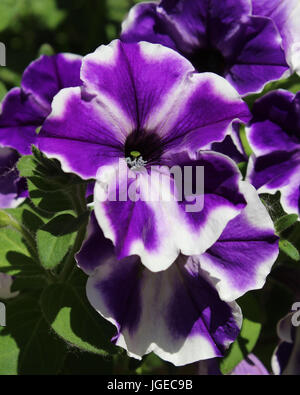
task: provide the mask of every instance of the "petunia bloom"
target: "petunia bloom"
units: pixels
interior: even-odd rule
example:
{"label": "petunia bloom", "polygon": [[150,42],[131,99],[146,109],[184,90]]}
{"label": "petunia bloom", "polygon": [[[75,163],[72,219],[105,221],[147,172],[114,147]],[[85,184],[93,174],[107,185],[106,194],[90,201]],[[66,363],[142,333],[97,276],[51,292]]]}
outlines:
{"label": "petunia bloom", "polygon": [[257,100],[253,107],[253,118],[246,129],[248,138],[254,153],[249,163],[248,170],[248,180],[257,188],[260,193],[274,193],[279,190],[281,193],[281,203],[284,209],[288,213],[300,213],[300,118],[300,93],[295,95],[290,92],[281,90],[271,92],[258,100]]}
{"label": "petunia bloom", "polygon": [[[96,178],[95,197],[95,208],[98,221],[106,236],[115,242],[119,259],[134,254],[140,255],[144,264],[155,271],[166,269],[176,258],[180,251],[187,255],[204,252],[217,239],[229,220],[236,216],[245,205],[245,200],[239,189],[240,174],[232,160],[220,154],[209,153],[195,154],[199,149],[209,149],[213,142],[221,141],[232,131],[232,122],[238,120],[245,121],[249,119],[248,109],[237,93],[225,79],[211,73],[197,74],[191,63],[176,52],[160,45],[148,43],[128,44],[116,40],[109,45],[101,47],[83,59],[81,71],[82,87],[64,89],[54,98],[52,112],[44,124],[38,138],[39,148],[49,156],[60,159],[63,170],[76,173],[85,179]],[[207,191],[205,209],[198,213],[185,212],[186,202],[174,202],[175,187],[168,168],[175,165],[181,169],[185,166],[206,168],[205,185]],[[101,198],[112,185],[111,179],[120,167],[130,173],[121,172],[116,187],[117,193],[126,185],[136,184],[142,199],[135,201],[128,199],[105,199]],[[148,201],[146,190],[153,165],[162,180],[162,188],[157,184],[151,185],[150,191],[169,196],[169,202]],[[190,153],[179,154],[183,150]]]}
{"label": "petunia bloom", "polygon": [[276,375],[300,375],[300,350],[299,346],[300,342],[300,327],[293,326],[293,313],[289,313],[278,322],[277,327],[277,333],[280,339],[280,341],[273,354],[271,363],[273,372]]}
{"label": "petunia bloom", "polygon": [[127,19],[123,22],[121,39],[126,42],[148,41],[154,43],[159,43],[174,49],[190,60],[199,72],[211,71],[223,76],[243,95],[260,91],[267,82],[277,79],[289,74],[284,52],[281,46],[281,37],[272,19],[263,16],[251,14],[251,0],[162,0],[159,4],[155,2],[147,2],[138,4],[131,9]]}
{"label": "petunia bloom", "polygon": [[19,158],[19,154],[14,150],[8,147],[4,148],[0,148],[0,208],[11,208],[15,207],[22,202],[24,197],[26,197],[25,184],[25,180],[19,177],[18,172],[16,168],[16,164]]}
{"label": "petunia bloom", "polygon": [[265,16],[271,18],[274,22],[281,35],[283,47],[285,51],[287,61],[293,71],[297,72],[300,76],[300,26],[299,22],[300,18],[300,2],[297,0],[252,0],[252,4],[253,8],[252,13],[258,15]]}
{"label": "petunia bloom", "polygon": [[273,224],[266,210],[260,201],[254,188],[246,182],[242,182],[247,202],[246,208],[235,218],[229,222],[218,241],[202,255],[188,257],[181,254],[167,270],[154,273],[143,266],[138,256],[130,256],[118,261],[112,242],[104,237],[93,213],[91,217],[87,238],[76,258],[80,268],[88,274],[87,295],[92,306],[104,317],[116,326],[117,332],[112,341],[117,345],[124,348],[131,357],[141,359],[143,355],[153,352],[162,358],[176,365],[182,365],[205,359],[223,356],[226,349],[238,335],[242,319],[240,310],[234,300],[249,290],[262,287],[274,261],[278,254],[277,238],[274,234]]}
{"label": "petunia bloom", "polygon": [[60,89],[67,87],[81,85],[80,76],[81,56],[70,54],[58,54],[53,56],[41,56],[38,60],[34,61],[28,66],[24,72],[20,88],[14,88],[8,92],[1,104],[0,123],[0,147],[5,147],[0,149],[0,207],[4,208],[7,207],[15,206],[20,202],[19,197],[27,196],[25,180],[19,178],[16,163],[19,158],[18,153],[6,147],[14,148],[21,154],[31,154],[31,144],[36,144],[37,130],[42,124],[51,111],[51,103],[54,96]]}
{"label": "petunia bloom", "polygon": [[70,54],[58,54],[53,56],[41,56],[38,60],[34,61],[28,66],[24,72],[20,88],[14,88],[7,93],[2,103],[2,108],[0,116],[0,145],[10,147],[15,149],[21,154],[31,154],[31,145],[36,143],[37,130],[42,124],[51,111],[51,105],[53,97],[63,88],[81,85],[80,76],[81,56]]}

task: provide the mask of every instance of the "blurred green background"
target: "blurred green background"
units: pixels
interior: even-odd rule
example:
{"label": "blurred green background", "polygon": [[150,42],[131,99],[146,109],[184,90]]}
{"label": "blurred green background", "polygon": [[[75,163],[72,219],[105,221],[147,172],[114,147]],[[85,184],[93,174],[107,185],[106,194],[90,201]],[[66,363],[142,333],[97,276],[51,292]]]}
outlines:
{"label": "blurred green background", "polygon": [[118,37],[122,21],[132,6],[140,1],[136,0],[0,0],[0,41],[6,45],[6,59],[7,67],[0,67],[0,101],[7,89],[19,84],[22,73],[28,64],[42,54],[50,54],[60,52],[70,52],[84,55],[94,50],[101,44],[105,44]]}

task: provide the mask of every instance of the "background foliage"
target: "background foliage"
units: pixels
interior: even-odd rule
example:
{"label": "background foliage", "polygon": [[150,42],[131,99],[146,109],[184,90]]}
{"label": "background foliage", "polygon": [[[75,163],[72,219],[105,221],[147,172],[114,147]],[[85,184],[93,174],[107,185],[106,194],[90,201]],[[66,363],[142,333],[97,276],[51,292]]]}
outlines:
{"label": "background foliage", "polygon": [[[33,155],[23,157],[17,165],[21,175],[27,178],[31,201],[27,199],[18,209],[0,211],[0,271],[16,276],[13,290],[21,292],[18,297],[7,302],[7,326],[0,329],[0,374],[104,374],[119,373],[148,374],[163,373],[174,374],[199,372],[199,363],[180,368],[176,368],[153,355],[148,356],[140,363],[127,357],[122,350],[113,346],[109,340],[114,335],[114,328],[90,307],[85,294],[86,276],[74,265],[74,253],[79,250],[85,233],[89,213],[86,207],[85,194],[86,183],[77,177],[64,174],[57,161],[49,160],[36,150]],[[121,22],[131,6],[139,1],[132,0],[0,0],[0,40],[7,46],[7,67],[0,67],[0,101],[10,88],[19,85],[22,73],[27,65],[41,54],[51,54],[59,52],[71,52],[84,55],[92,51],[101,44],[105,44],[118,37]],[[300,300],[300,269],[298,248],[300,244],[300,225],[295,216],[285,216],[277,196],[262,196],[263,200],[276,224],[277,233],[281,236],[281,251],[280,256],[263,290],[248,293],[238,301],[242,308],[244,316],[243,328],[239,337],[220,364],[223,373],[228,373],[250,352],[254,352],[269,369],[272,354],[278,342],[276,323],[288,312],[293,301]],[[293,76],[284,82],[268,84],[264,92],[280,87],[296,92],[300,89],[300,77]],[[250,108],[258,95],[256,95],[246,98]]]}

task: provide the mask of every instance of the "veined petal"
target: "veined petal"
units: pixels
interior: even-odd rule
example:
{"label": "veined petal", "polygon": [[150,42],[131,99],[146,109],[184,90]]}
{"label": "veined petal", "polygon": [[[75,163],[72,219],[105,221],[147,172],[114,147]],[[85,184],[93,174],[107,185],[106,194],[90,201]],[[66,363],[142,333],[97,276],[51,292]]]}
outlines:
{"label": "veined petal", "polygon": [[262,288],[269,273],[279,253],[278,246],[278,238],[275,234],[273,223],[266,209],[260,200],[253,186],[242,180],[241,187],[248,204],[241,214],[228,223],[221,236],[215,244],[202,255],[198,258],[201,268],[207,272],[215,285],[219,293],[222,300],[229,301],[233,301],[241,296],[249,290]]}
{"label": "veined petal", "polygon": [[223,355],[226,349],[238,335],[241,324],[241,311],[236,303],[227,304],[219,299],[218,294],[201,275],[197,269],[190,265],[188,259],[183,257],[179,258],[173,266],[164,272],[156,273],[151,272],[142,266],[137,258],[130,257],[120,261],[103,263],[88,280],[87,293],[89,301],[98,312],[117,327],[117,334],[113,340],[117,345],[126,349],[129,356],[139,359],[144,355],[153,352],[162,358],[178,366]]}
{"label": "veined petal", "polygon": [[[210,147],[213,142],[223,140],[226,134],[230,133],[234,120],[248,121],[250,116],[248,108],[234,89],[222,78],[211,73],[198,74],[194,72],[193,66],[183,57],[174,51],[160,45],[143,42],[136,44],[125,44],[115,39],[109,46],[101,46],[92,54],[87,55],[83,60],[81,75],[84,85],[81,89],[71,88],[61,91],[54,99],[52,112],[45,123],[39,136],[39,146],[46,153],[61,160],[65,171],[74,171],[84,178],[95,177],[97,169],[104,165],[106,159],[108,164],[112,162],[112,158],[129,156],[126,151],[127,143],[135,150],[135,142],[145,149],[149,148],[150,140],[155,142],[154,152],[150,153],[159,165],[162,155],[187,149],[193,152],[202,147]],[[87,148],[92,152],[86,161],[85,152]]]}
{"label": "veined petal", "polygon": [[[178,92],[173,101],[167,103],[151,118],[150,129],[155,127],[158,131],[167,147],[175,152],[184,149],[194,152],[199,149],[210,147],[213,142],[219,142],[223,141],[226,135],[233,133],[233,125],[235,121],[247,122],[250,118],[248,107],[244,103],[237,92],[224,78],[212,73],[195,73],[186,78],[184,88]],[[169,114],[165,118],[163,114]]]}
{"label": "veined petal", "polygon": [[51,103],[53,98],[62,88],[73,87],[82,85],[80,78],[80,72],[82,57],[78,55],[67,53],[61,53],[56,55],[50,56],[42,55],[39,59],[32,62],[26,69],[23,75],[21,84],[23,91],[27,94],[31,94],[40,105],[48,114],[51,110]]}
{"label": "veined petal", "polygon": [[24,72],[21,84],[21,89],[17,88],[12,89],[5,97],[2,104],[2,110],[0,116],[0,145],[11,147],[26,155],[31,153],[31,145],[36,144],[37,134],[37,129],[41,126],[51,110],[51,103],[53,98],[62,88],[81,85],[80,77],[81,57],[73,54],[59,54],[52,56],[42,56],[37,60],[33,61]]}
{"label": "veined petal", "polygon": [[276,151],[292,151],[300,148],[300,117],[299,113],[300,103],[300,94],[295,96],[293,93],[283,90],[277,90],[269,93],[256,101],[253,107],[253,117],[246,129],[247,137],[256,156],[264,155]]}
{"label": "veined petal", "polygon": [[109,108],[102,104],[95,98],[86,98],[80,87],[63,89],[56,95],[53,101],[51,113],[45,122],[38,137],[38,145],[40,149],[50,157],[54,157],[60,160],[64,171],[77,173],[82,177],[88,179],[96,176],[97,170],[101,165],[111,163],[118,161],[118,157],[122,155],[122,139],[125,140],[121,122],[117,124]]}
{"label": "veined petal", "polygon": [[176,49],[176,43],[174,42],[168,29],[172,29],[174,35],[179,35],[175,27],[173,29],[166,21],[163,14],[157,10],[157,3],[151,2],[142,2],[137,4],[131,8],[126,19],[122,22],[122,30],[121,37],[122,41],[130,43],[131,42],[147,41],[153,43],[159,43],[173,49]]}
{"label": "veined petal", "polygon": [[22,154],[31,154],[31,144],[35,144],[37,136],[36,130],[42,123],[47,114],[31,96],[27,96],[22,92],[20,88],[14,88],[8,92],[2,103],[2,107],[0,117],[0,145],[12,147],[17,150]]}
{"label": "veined petal", "polygon": [[[126,163],[119,169],[110,166],[98,172],[94,195],[95,201],[95,210],[98,221],[106,237],[112,240],[116,248],[119,259],[132,255],[139,255],[143,264],[152,271],[164,270],[172,264],[180,252],[186,255],[194,255],[203,253],[216,241],[229,221],[239,214],[246,204],[243,195],[239,189],[239,181],[241,176],[233,161],[221,154],[209,152],[201,152],[192,158],[185,153],[175,155],[169,158],[170,167],[163,166],[151,168],[151,172],[126,172]],[[197,187],[196,195],[192,193],[192,186]],[[133,191],[137,191],[137,195],[129,194]],[[195,185],[195,175],[198,181]]]}
{"label": "veined petal", "polygon": [[299,213],[300,211],[300,158],[300,151],[297,150],[292,152],[280,151],[274,151],[273,153],[256,158],[252,157],[250,158],[247,171],[247,178],[257,189],[259,193],[274,193],[279,190],[281,193],[281,203],[284,209],[288,213]]}
{"label": "veined petal", "polygon": [[238,91],[242,95],[253,93],[260,92],[266,83],[290,75],[289,71],[281,45],[281,39],[272,20],[264,17],[249,17],[249,21],[240,27],[241,33],[235,37],[237,42],[234,46],[234,57],[226,78]]}
{"label": "veined petal", "polygon": [[260,15],[270,17],[275,23],[283,39],[283,46],[285,50],[287,59],[288,62],[294,71],[300,72],[300,28],[299,24],[300,16],[300,4],[298,0],[274,0],[270,1],[266,0],[252,0],[253,8],[252,12],[256,15]]}
{"label": "veined petal", "polygon": [[[135,42],[143,40],[155,43],[160,43],[176,50],[190,60],[198,72],[213,72],[223,76],[241,94],[245,95],[251,93],[259,92],[267,82],[278,79],[289,73],[284,52],[281,46],[282,39],[272,19],[264,16],[252,16],[251,11],[252,6],[250,0],[226,0],[221,2],[217,0],[204,1],[200,0],[163,0],[159,3],[144,3],[136,5],[131,11],[123,24],[121,38],[124,42]],[[293,53],[294,59],[300,58],[300,45],[294,42],[295,47]]]}
{"label": "veined petal", "polygon": [[174,51],[162,46],[144,42],[136,44],[125,44],[118,40],[115,40],[106,46],[102,45],[93,53],[88,55],[84,58],[81,76],[88,91],[97,95],[102,101],[106,102],[126,116],[131,130],[139,130],[148,129],[147,122],[156,108],[160,108],[166,101],[173,101],[173,95],[181,86],[186,75],[194,71],[193,66],[184,58],[180,56]]}

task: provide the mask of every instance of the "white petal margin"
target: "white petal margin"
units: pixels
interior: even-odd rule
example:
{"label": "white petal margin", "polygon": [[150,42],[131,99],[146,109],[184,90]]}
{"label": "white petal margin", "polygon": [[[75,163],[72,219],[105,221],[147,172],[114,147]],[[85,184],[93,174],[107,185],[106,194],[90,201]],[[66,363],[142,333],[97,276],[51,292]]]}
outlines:
{"label": "white petal margin", "polygon": [[[208,274],[207,279],[215,286],[219,293],[221,299],[227,302],[234,301],[250,290],[259,289],[263,287],[267,277],[279,253],[273,223],[266,209],[260,200],[257,192],[253,186],[245,181],[240,181],[240,188],[243,192],[247,203],[246,207],[239,216],[232,220],[232,224],[239,221],[235,231],[229,222],[220,239],[216,244],[220,244],[221,238],[225,239],[224,245],[220,250],[222,255],[216,258],[213,250],[217,245],[212,246],[212,255],[209,250],[198,258],[201,268]],[[255,243],[264,244],[264,236],[259,233],[264,232],[271,235],[271,239],[274,234],[274,242],[268,245],[266,235],[265,248]],[[226,233],[231,228],[229,241],[237,245],[236,249],[230,245],[226,245]],[[241,234],[239,236],[239,230],[245,231],[249,230],[249,240]],[[233,254],[227,263],[226,259],[230,247]],[[251,251],[254,255],[254,261],[248,258]],[[257,241],[254,237],[257,229]],[[232,258],[235,253],[236,261]],[[259,246],[262,250],[262,252],[257,249]],[[268,252],[264,250],[268,247]]]}
{"label": "white petal margin", "polygon": [[[139,297],[132,297],[133,288],[128,288],[124,295],[120,292],[120,288],[109,286],[108,291],[115,300],[121,304],[127,303],[126,307],[132,311],[141,310],[134,326],[130,328],[126,325],[126,321],[130,315],[124,309],[123,322],[117,322],[114,312],[109,306],[109,299],[102,285],[109,279],[113,279],[116,270],[120,270],[120,265],[127,263],[120,261],[109,261],[99,267],[89,279],[87,285],[87,296],[93,307],[105,318],[117,327],[119,333],[114,337],[115,344],[125,349],[129,356],[140,360],[142,356],[153,352],[161,358],[178,366],[184,365],[198,361],[222,356],[215,343],[213,335],[199,331],[193,332],[194,326],[186,337],[174,332],[170,326],[170,316],[169,308],[174,297],[174,293],[180,286],[188,294],[177,267],[174,265],[167,270],[159,273],[153,273],[146,269],[140,269],[139,277],[135,285],[140,289]],[[234,302],[227,305],[231,312],[230,320],[238,332],[242,324],[242,315],[239,306]],[[230,340],[224,335],[223,349],[227,349],[234,339]],[[209,317],[214,315],[214,305],[208,303]],[[195,308],[191,297],[191,305],[186,308]],[[181,315],[172,318],[180,320]],[[224,307],[226,302],[221,302]],[[196,306],[197,313],[201,316]],[[223,335],[223,327],[220,331]],[[179,307],[179,314],[182,312]]]}

